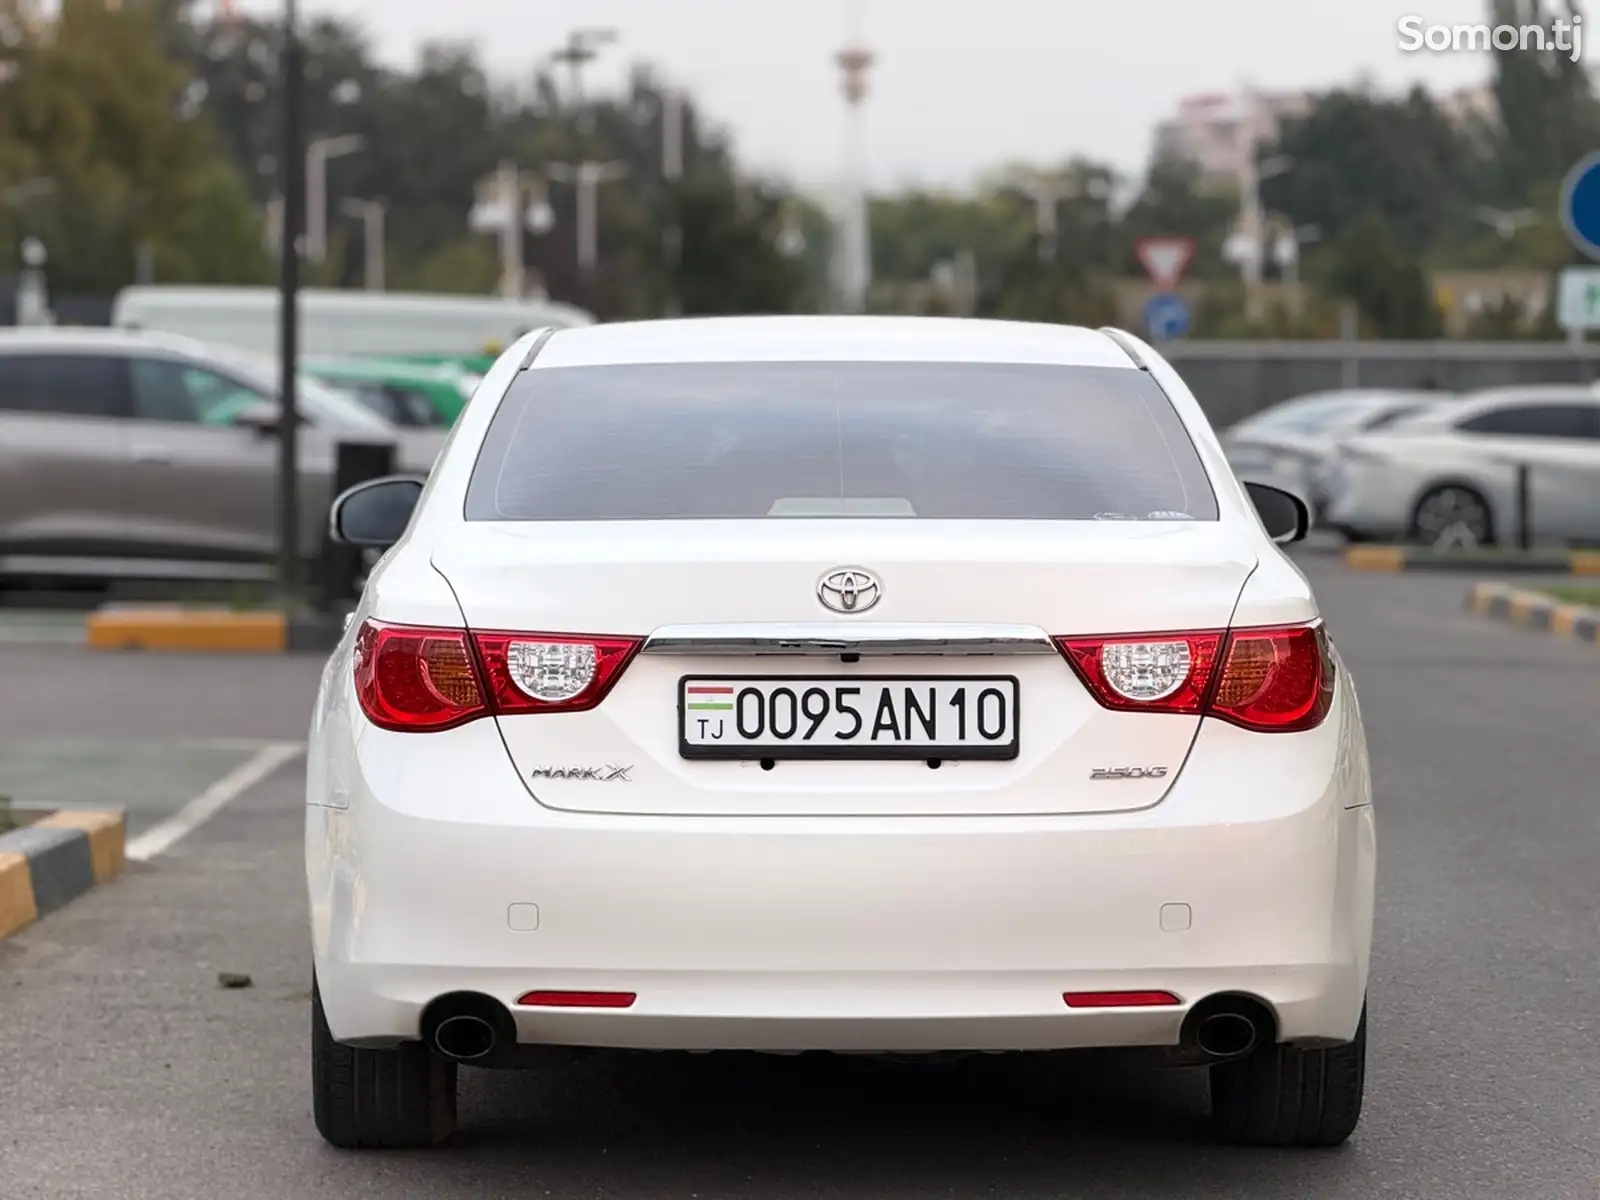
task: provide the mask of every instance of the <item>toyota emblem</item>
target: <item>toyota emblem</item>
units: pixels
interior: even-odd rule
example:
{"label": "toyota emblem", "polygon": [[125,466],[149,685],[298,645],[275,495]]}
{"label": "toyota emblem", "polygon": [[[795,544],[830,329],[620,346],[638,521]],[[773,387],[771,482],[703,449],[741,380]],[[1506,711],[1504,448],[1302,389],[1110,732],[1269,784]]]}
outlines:
{"label": "toyota emblem", "polygon": [[822,604],[833,611],[850,614],[862,612],[872,608],[881,598],[881,588],[877,579],[871,573],[855,568],[841,568],[826,574],[818,584],[817,595]]}

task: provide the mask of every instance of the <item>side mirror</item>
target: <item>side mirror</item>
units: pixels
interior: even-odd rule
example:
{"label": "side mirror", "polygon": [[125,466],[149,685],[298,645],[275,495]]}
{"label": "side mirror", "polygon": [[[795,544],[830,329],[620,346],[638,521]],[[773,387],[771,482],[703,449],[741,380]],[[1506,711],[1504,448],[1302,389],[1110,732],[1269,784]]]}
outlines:
{"label": "side mirror", "polygon": [[335,498],[330,509],[329,534],[335,542],[358,547],[387,548],[395,544],[405,532],[424,485],[419,477],[395,475],[371,480],[351,487]]}
{"label": "side mirror", "polygon": [[1300,541],[1308,534],[1311,524],[1310,511],[1305,502],[1291,492],[1269,485],[1247,481],[1244,485],[1266,530],[1273,541],[1281,545]]}
{"label": "side mirror", "polygon": [[279,405],[267,400],[253,400],[235,409],[227,418],[227,423],[240,428],[249,429],[264,436],[276,431],[280,420],[281,409]]}

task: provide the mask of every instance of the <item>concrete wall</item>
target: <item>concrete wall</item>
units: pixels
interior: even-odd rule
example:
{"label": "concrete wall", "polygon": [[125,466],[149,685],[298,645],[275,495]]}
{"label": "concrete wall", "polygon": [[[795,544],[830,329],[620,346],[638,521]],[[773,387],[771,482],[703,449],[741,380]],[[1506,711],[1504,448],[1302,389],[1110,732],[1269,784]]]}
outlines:
{"label": "concrete wall", "polygon": [[1577,349],[1563,343],[1507,342],[1175,342],[1165,343],[1159,348],[1191,387],[1214,425],[1220,429],[1280,400],[1315,391],[1353,387],[1415,388],[1430,380],[1443,391],[1462,391],[1529,383],[1588,383],[1600,378],[1600,343]]}

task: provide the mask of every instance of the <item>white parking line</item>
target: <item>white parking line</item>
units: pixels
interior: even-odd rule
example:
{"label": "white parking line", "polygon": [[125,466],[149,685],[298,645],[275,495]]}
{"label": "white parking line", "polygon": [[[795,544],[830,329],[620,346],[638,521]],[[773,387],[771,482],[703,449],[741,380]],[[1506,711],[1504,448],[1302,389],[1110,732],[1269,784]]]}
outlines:
{"label": "white parking line", "polygon": [[178,812],[127,843],[124,853],[127,859],[141,863],[166,851],[232,801],[304,750],[304,744],[297,742],[273,742],[260,747],[250,758],[185,804]]}

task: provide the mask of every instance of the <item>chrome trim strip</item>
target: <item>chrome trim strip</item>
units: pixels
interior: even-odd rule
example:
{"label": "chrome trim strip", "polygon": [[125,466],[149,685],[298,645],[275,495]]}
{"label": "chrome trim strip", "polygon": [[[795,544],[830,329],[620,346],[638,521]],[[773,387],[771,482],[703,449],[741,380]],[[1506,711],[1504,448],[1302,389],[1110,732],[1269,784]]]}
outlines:
{"label": "chrome trim strip", "polygon": [[1041,628],[1023,625],[954,624],[860,624],[843,622],[794,624],[722,624],[662,626],[649,636],[640,652],[644,654],[827,657],[850,654],[875,657],[920,655],[948,656],[1056,655],[1056,646]]}

